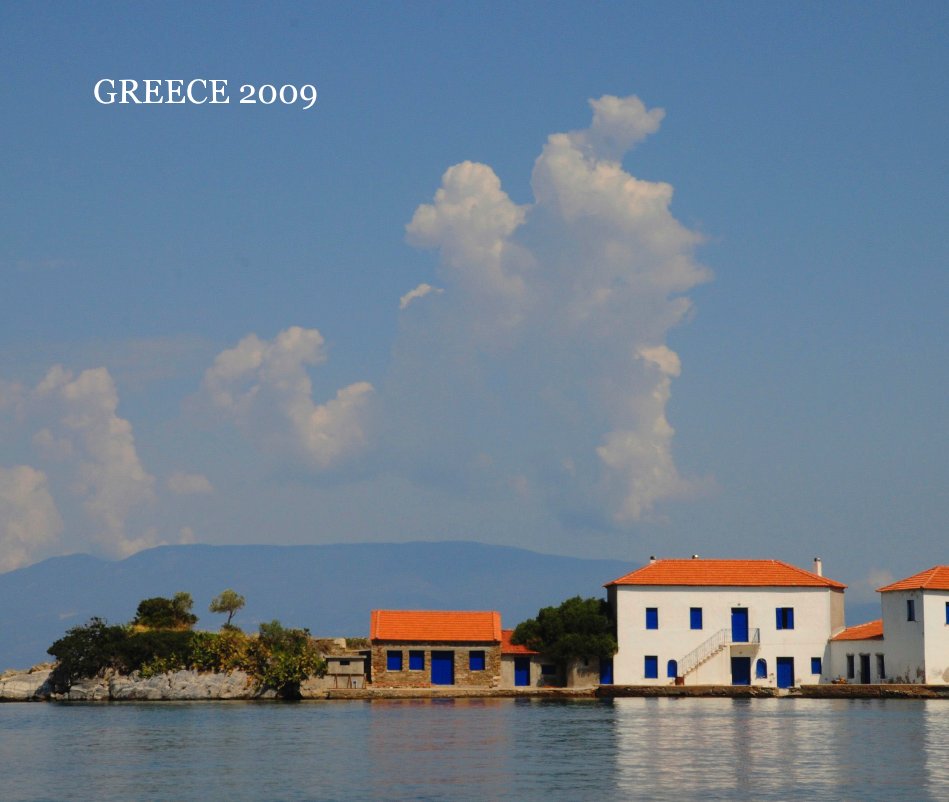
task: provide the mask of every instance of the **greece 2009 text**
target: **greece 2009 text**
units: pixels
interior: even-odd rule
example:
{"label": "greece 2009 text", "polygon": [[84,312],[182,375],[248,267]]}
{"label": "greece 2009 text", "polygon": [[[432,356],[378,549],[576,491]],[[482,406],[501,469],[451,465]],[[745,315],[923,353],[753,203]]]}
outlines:
{"label": "greece 2009 text", "polygon": [[[180,79],[120,79],[104,78],[97,81],[93,89],[94,100],[103,105],[147,105],[170,104],[216,105],[231,104],[227,79],[194,78],[190,80]],[[317,87],[313,84],[259,84],[244,83],[240,87],[239,104],[286,105],[295,105],[299,103],[304,110],[313,108],[317,99]]]}

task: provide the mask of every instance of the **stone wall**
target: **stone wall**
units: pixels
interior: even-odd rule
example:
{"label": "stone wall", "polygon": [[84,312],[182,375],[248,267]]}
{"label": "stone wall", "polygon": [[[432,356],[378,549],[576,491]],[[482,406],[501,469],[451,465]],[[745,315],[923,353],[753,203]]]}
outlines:
{"label": "stone wall", "polygon": [[[426,688],[443,686],[431,686],[431,656],[433,651],[438,652],[451,651],[454,655],[454,687],[495,688],[500,687],[501,663],[500,643],[478,642],[422,643],[399,643],[374,641],[371,650],[371,681],[374,688]],[[485,670],[471,670],[469,666],[469,655],[471,651],[483,651],[485,655]],[[402,655],[402,671],[388,671],[387,666],[388,651],[400,651]],[[424,668],[420,670],[410,670],[409,651],[424,651]]]}

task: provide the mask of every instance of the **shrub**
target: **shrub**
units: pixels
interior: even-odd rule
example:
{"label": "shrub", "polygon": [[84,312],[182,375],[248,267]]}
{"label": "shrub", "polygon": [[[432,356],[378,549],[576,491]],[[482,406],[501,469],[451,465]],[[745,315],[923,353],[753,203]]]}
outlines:
{"label": "shrub", "polygon": [[251,644],[249,656],[250,670],[259,685],[275,689],[279,695],[285,698],[299,698],[299,685],[310,676],[322,676],[326,670],[326,665],[315,642],[307,629],[286,629],[277,620],[260,625],[258,637]]}
{"label": "shrub", "polygon": [[118,668],[122,662],[122,647],[129,634],[124,626],[110,626],[102,618],[94,617],[87,624],[71,628],[64,636],[56,641],[49,647],[48,652],[58,660],[53,675],[54,685],[59,689],[66,689],[76,680],[83,677],[93,677],[108,668]]}

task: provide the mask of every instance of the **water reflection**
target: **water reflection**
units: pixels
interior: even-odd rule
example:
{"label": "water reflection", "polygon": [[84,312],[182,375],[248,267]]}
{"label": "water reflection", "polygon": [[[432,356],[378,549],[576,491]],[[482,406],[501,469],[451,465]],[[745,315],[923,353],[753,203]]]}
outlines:
{"label": "water reflection", "polygon": [[949,799],[949,706],[935,702],[933,711],[915,702],[872,700],[819,700],[617,699],[614,724],[617,747],[616,796],[633,798],[649,787],[651,800],[703,799],[764,800],[828,798],[874,800],[915,799]]}
{"label": "water reflection", "polygon": [[53,800],[277,800],[452,799],[503,800],[786,800],[790,799],[949,800],[949,701],[821,700],[636,699],[597,700],[461,699],[291,704],[0,705],[0,801]]}

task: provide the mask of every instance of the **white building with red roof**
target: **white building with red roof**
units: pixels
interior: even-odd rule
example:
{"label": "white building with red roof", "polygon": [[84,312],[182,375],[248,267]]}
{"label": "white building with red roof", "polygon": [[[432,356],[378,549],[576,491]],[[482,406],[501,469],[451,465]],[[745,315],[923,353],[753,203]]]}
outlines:
{"label": "white building with red roof", "polygon": [[933,684],[949,684],[949,566],[936,566],[877,589],[881,596],[882,619],[849,628],[835,637],[832,643],[832,665],[842,678],[859,683],[888,682]]}
{"label": "white building with red roof", "polygon": [[829,640],[844,628],[844,590],[846,586],[823,576],[819,558],[811,572],[777,560],[693,559],[651,559],[650,563],[605,585],[616,619],[618,649],[612,666],[615,684],[758,685],[784,687],[830,681]]}

